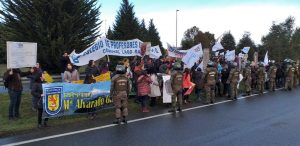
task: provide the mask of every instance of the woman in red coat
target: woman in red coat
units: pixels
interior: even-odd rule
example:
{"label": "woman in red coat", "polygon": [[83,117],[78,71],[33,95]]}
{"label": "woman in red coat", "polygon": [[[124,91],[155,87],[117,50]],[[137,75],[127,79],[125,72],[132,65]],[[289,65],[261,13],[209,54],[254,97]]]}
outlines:
{"label": "woman in red coat", "polygon": [[149,112],[149,111],[146,105],[147,101],[149,97],[148,94],[150,94],[151,90],[150,85],[152,82],[150,77],[148,76],[146,71],[142,71],[141,76],[140,74],[137,80],[138,94],[138,95],[141,102],[142,110],[142,112]]}
{"label": "woman in red coat", "polygon": [[[183,95],[192,85],[191,78],[191,74],[189,69],[187,67],[184,71],[183,78]],[[184,103],[186,103],[190,102],[189,99],[189,95],[185,95],[183,96],[184,98]]]}

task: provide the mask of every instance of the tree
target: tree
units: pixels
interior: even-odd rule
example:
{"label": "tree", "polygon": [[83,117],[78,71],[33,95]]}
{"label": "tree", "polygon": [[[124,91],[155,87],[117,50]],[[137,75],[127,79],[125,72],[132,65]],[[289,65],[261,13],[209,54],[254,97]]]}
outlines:
{"label": "tree", "polygon": [[9,39],[16,41],[34,42],[38,42],[38,60],[46,70],[53,71],[59,71],[60,62],[59,58],[64,51],[69,51],[75,50],[80,52],[92,44],[99,35],[99,30],[101,22],[99,19],[100,11],[99,13],[100,6],[96,6],[98,0],[39,0],[2,0],[3,10],[0,11],[3,20],[5,20],[4,25],[15,35]]}
{"label": "tree", "polygon": [[215,42],[214,34],[212,34],[208,32],[202,33],[204,32],[200,31],[198,27],[194,26],[189,29],[185,31],[183,39],[181,42],[182,47],[185,49],[189,49],[194,46],[200,43],[201,43],[203,48],[211,48],[212,46]]}
{"label": "tree", "polygon": [[144,19],[142,19],[140,26],[140,33],[139,31],[140,35],[140,38],[139,39],[144,42],[149,41],[148,32],[147,28],[146,27]]}
{"label": "tree", "polygon": [[280,60],[293,56],[293,52],[291,50],[291,44],[290,44],[294,30],[294,23],[295,19],[292,17],[288,17],[284,22],[277,24],[273,23],[268,34],[262,38],[262,46],[269,51],[269,55],[271,59]]}
{"label": "tree", "polygon": [[138,38],[140,37],[140,25],[138,20],[135,16],[135,12],[133,11],[134,5],[128,2],[130,1],[127,0],[122,0],[121,6],[116,17],[115,24],[114,22],[113,29],[113,35],[112,39],[121,40],[128,40]]}
{"label": "tree", "polygon": [[149,23],[148,31],[148,35],[147,37],[149,41],[150,41],[152,46],[154,46],[159,45],[159,46],[162,50],[162,43],[161,43],[159,34],[155,25],[154,24],[153,19],[151,19]]}
{"label": "tree", "polygon": [[290,45],[291,47],[290,52],[291,58],[296,59],[294,60],[300,59],[300,52],[299,54],[300,50],[300,28],[296,28],[292,36],[291,41],[291,45]]}
{"label": "tree", "polygon": [[235,50],[236,46],[235,40],[233,36],[230,31],[226,33],[225,33],[222,38],[221,41],[221,43],[225,50]]}
{"label": "tree", "polygon": [[113,33],[110,27],[109,28],[107,32],[106,37],[108,39],[113,39]]}
{"label": "tree", "polygon": [[248,53],[248,60],[252,60],[254,59],[253,57],[254,53],[257,48],[254,42],[251,38],[250,35],[251,37],[251,33],[247,32],[246,31],[243,35],[243,36],[240,40],[237,46],[236,54],[237,52],[237,54],[241,52],[241,50],[245,47],[250,47],[250,51]]}
{"label": "tree", "polygon": [[0,38],[0,63],[5,63],[6,61],[6,54],[5,41],[6,43],[5,39],[5,35],[4,37],[5,33],[4,26],[1,22],[0,24],[0,35],[1,33]]}

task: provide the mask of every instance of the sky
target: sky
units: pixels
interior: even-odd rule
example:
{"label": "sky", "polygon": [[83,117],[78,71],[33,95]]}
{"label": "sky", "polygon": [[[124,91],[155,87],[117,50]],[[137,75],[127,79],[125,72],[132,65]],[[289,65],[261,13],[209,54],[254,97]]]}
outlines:
{"label": "sky", "polygon": [[[137,18],[140,20],[145,19],[146,23],[151,19],[153,19],[161,38],[164,47],[166,47],[166,42],[174,46],[176,45],[176,11],[178,8],[178,36],[177,34],[178,41],[177,43],[179,47],[185,31],[193,26],[197,26],[200,30],[205,32],[208,31],[214,34],[216,39],[225,32],[230,31],[234,36],[236,43],[241,39],[244,32],[250,32],[252,38],[256,44],[260,44],[262,36],[266,35],[269,31],[269,29],[273,22],[277,24],[284,21],[287,17],[292,16],[296,18],[295,25],[300,27],[300,0],[130,0],[128,1],[134,5],[134,10]],[[112,27],[118,10],[119,10],[120,6],[122,0],[99,0],[98,3],[102,5],[100,9],[101,13],[100,18],[103,22],[101,28],[101,33],[105,34],[109,26]]]}

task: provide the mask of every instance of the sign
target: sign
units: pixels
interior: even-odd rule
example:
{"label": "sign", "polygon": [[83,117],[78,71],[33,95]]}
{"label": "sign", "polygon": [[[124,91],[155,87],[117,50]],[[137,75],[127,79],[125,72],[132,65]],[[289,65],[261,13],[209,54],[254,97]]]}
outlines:
{"label": "sign", "polygon": [[158,45],[156,46],[151,47],[148,53],[146,54],[149,55],[150,58],[158,59],[161,55],[162,57],[162,54],[159,46]]}
{"label": "sign", "polygon": [[149,54],[150,49],[151,47],[151,43],[149,42],[145,42],[143,43],[142,43],[140,48],[141,50],[141,56],[143,56]]}
{"label": "sign", "polygon": [[166,76],[162,76],[163,80],[163,103],[171,103],[172,101],[172,97],[173,93],[172,91],[170,79],[170,75],[164,75]]}
{"label": "sign", "polygon": [[102,39],[97,40],[94,44],[80,53],[79,54],[75,53],[75,50],[71,53],[69,58],[70,58],[71,63],[77,66],[82,66],[88,64],[89,60],[97,60],[105,56],[105,55],[122,56],[141,56],[141,50],[140,48],[142,43],[140,40],[136,39],[124,41],[117,41],[111,40],[104,38],[100,38]]}
{"label": "sign", "polygon": [[36,65],[37,61],[37,43],[23,42],[12,42],[8,41],[7,44],[7,67],[8,69],[17,68],[29,67],[33,67]]}
{"label": "sign", "polygon": [[187,51],[188,50],[178,50],[177,48],[173,47],[172,47],[168,44],[167,43],[168,47],[167,49],[168,55],[168,56],[178,58],[182,58],[186,55]]}
{"label": "sign", "polygon": [[58,117],[68,115],[72,115],[82,113],[88,113],[92,111],[98,111],[104,109],[111,108],[113,107],[112,100],[110,96],[110,88],[111,82],[107,81],[105,82],[101,82],[93,84],[81,84],[59,83],[43,84],[43,89],[44,97],[43,97],[44,117]]}
{"label": "sign", "polygon": [[197,61],[199,61],[200,57],[204,56],[203,55],[202,45],[200,44],[197,45],[188,50],[187,54],[182,58],[182,61],[185,63],[187,68],[192,68]]}
{"label": "sign", "polygon": [[268,51],[267,51],[264,58],[264,66],[268,66],[269,62],[268,55]]}

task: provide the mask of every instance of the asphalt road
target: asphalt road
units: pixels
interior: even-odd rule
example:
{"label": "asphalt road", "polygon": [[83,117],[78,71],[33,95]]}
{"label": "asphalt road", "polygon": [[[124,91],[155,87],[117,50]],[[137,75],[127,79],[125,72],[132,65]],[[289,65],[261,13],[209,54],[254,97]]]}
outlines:
{"label": "asphalt road", "polygon": [[[224,101],[215,105],[195,107],[176,114],[170,114],[163,112],[156,116],[144,119],[132,120],[129,124],[116,126],[112,125],[102,126],[84,131],[78,131],[74,133],[67,133],[63,135],[47,134],[45,133],[31,137],[25,135],[13,138],[0,139],[0,145],[15,142],[25,141],[27,145],[33,146],[36,145],[65,145],[82,145],[125,146],[140,146],[151,145],[155,146],[162,145],[181,146],[218,145],[238,146],[245,145],[265,146],[288,145],[300,145],[300,87],[290,92],[281,90],[272,93],[244,98],[234,101]],[[35,138],[45,137],[41,139],[35,139]]]}

